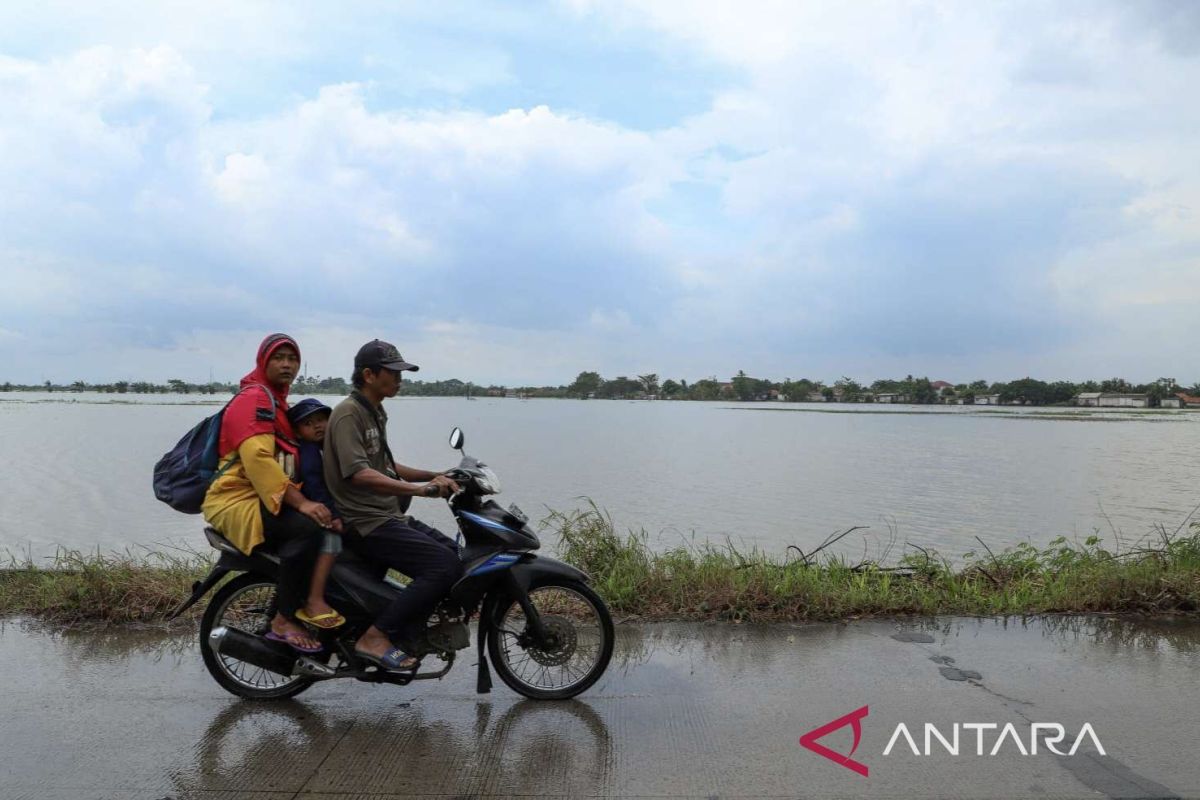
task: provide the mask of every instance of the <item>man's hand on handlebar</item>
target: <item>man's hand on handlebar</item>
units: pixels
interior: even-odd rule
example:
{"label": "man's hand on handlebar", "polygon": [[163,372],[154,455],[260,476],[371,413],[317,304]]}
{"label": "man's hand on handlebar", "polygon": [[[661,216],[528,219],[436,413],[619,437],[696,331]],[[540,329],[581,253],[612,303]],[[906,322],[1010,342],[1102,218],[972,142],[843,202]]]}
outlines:
{"label": "man's hand on handlebar", "polygon": [[444,475],[438,475],[431,479],[425,486],[422,493],[427,497],[448,497],[460,491],[460,486],[452,479]]}

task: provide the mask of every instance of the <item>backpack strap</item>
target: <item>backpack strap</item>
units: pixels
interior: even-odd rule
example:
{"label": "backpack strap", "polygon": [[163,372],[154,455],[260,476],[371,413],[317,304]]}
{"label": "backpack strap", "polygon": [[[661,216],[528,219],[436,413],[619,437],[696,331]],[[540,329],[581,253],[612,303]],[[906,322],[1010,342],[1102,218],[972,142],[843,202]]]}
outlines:
{"label": "backpack strap", "polygon": [[[388,445],[388,432],[384,426],[383,420],[379,418],[379,413],[368,400],[357,391],[353,391],[349,394],[364,408],[371,414],[379,428],[379,440],[383,445],[383,453],[388,459],[390,473],[395,476],[397,481],[400,480],[400,475],[396,475],[396,457],[391,455],[391,449]],[[400,506],[400,512],[407,516],[409,506],[413,504],[413,498],[406,494],[396,498]]]}
{"label": "backpack strap", "polygon": [[391,452],[386,439],[386,429],[376,409],[359,393],[353,392],[352,397],[369,412],[376,422],[379,429],[381,442],[383,449],[394,472],[395,459]]}
{"label": "backpack strap", "polygon": [[[352,391],[351,396],[370,413],[375,420],[379,430],[383,451],[388,460],[391,472],[398,481],[399,477],[395,472],[396,461],[387,443],[385,426],[376,409],[358,391]],[[412,501],[411,496],[404,495],[397,498],[402,515],[407,513]]]}
{"label": "backpack strap", "polygon": [[[254,383],[241,388],[225,405],[219,413],[223,415],[235,398],[248,388],[255,387],[261,388],[267,396],[271,404],[272,420],[274,420],[277,414],[277,402],[273,393],[269,388],[261,384]],[[216,480],[229,470],[239,460],[240,456],[239,452],[235,449],[233,455],[225,465],[219,468],[213,476],[212,481]]]}

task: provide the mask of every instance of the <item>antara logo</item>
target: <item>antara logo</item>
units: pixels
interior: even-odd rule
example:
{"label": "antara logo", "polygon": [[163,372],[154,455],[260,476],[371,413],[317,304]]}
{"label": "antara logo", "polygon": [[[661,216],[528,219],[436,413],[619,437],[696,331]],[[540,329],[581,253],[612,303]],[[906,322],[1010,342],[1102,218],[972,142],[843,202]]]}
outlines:
{"label": "antara logo", "polygon": [[[975,755],[997,755],[1006,745],[1025,756],[1037,755],[1039,744],[1051,753],[1061,756],[1074,756],[1085,739],[1089,739],[1099,755],[1107,755],[1091,723],[1084,723],[1068,751],[1064,752],[1055,746],[1067,739],[1066,727],[1058,723],[1031,723],[1027,737],[1023,739],[1016,726],[1009,722],[1002,727],[995,722],[953,723],[948,735],[932,723],[924,723],[923,748],[919,747],[908,726],[902,722],[897,725],[883,751],[882,756],[890,756],[899,741],[916,756],[928,756],[944,750],[947,755],[957,756],[962,753],[961,742],[960,731],[975,731]],[[859,746],[862,736],[862,720],[869,715],[869,706],[864,706],[858,709],[810,731],[800,738],[799,745],[865,777],[869,777],[869,766],[852,758]],[[853,735],[853,744],[848,754],[839,753],[817,742],[817,740],[849,725]],[[988,751],[985,747],[985,731],[994,731],[998,728],[1001,731]],[[935,748],[934,739],[941,747]]]}
{"label": "antara logo", "polygon": [[[1031,723],[1028,738],[1028,749],[1013,723],[1006,723],[987,755],[996,756],[1008,740],[1023,755],[1037,755],[1040,741],[1050,753],[1057,755],[1074,756],[1085,737],[1090,738],[1099,755],[1107,755],[1090,723],[1084,723],[1068,752],[1063,752],[1054,746],[1067,737],[1065,726],[1057,723]],[[903,737],[912,753],[919,756],[929,756],[932,752],[932,739],[936,739],[948,754],[956,756],[960,754],[960,729],[976,732],[976,747],[975,754],[981,756],[985,754],[985,732],[1001,728],[997,723],[953,723],[949,739],[933,723],[924,723],[924,750],[919,749],[907,726],[903,722],[898,725],[883,752],[883,756],[889,756],[898,739]]]}
{"label": "antara logo", "polygon": [[[800,745],[865,777],[869,777],[869,767],[851,758],[859,746],[862,735],[862,719],[869,715],[869,706],[864,706],[813,730],[802,736],[799,741]],[[849,755],[843,755],[817,743],[817,740],[847,725],[851,726],[853,734],[853,744]]]}

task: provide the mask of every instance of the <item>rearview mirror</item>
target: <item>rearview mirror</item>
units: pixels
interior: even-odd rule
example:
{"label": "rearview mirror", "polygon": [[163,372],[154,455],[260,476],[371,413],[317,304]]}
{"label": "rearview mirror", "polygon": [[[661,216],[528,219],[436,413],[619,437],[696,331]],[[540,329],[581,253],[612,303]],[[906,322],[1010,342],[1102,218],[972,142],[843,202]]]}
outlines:
{"label": "rearview mirror", "polygon": [[451,432],[449,438],[449,443],[452,448],[458,450],[462,450],[465,441],[465,437],[461,429],[457,427],[454,427]]}

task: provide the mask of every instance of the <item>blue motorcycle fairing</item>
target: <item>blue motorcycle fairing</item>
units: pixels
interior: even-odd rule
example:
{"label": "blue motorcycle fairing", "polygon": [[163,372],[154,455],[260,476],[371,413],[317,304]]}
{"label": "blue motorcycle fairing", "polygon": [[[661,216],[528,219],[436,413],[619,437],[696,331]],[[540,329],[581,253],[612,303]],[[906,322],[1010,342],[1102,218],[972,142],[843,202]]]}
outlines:
{"label": "blue motorcycle fairing", "polygon": [[496,501],[488,500],[470,507],[452,504],[452,509],[467,545],[471,547],[493,547],[518,551],[539,549],[540,542],[535,531],[524,521],[503,508]]}
{"label": "blue motorcycle fairing", "polygon": [[507,533],[519,534],[521,532],[481,515],[464,510],[459,512],[462,517],[476,524],[492,530]]}
{"label": "blue motorcycle fairing", "polygon": [[476,576],[511,567],[521,558],[521,554],[504,552],[495,554],[479,565],[470,570],[468,577]]}
{"label": "blue motorcycle fairing", "polygon": [[528,590],[533,583],[543,578],[552,577],[585,582],[590,582],[590,576],[575,567],[553,558],[525,553],[521,560],[511,566],[510,573],[521,590]]}

